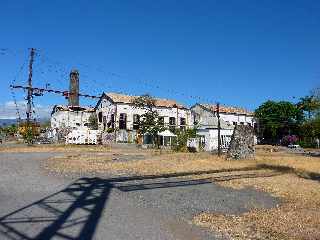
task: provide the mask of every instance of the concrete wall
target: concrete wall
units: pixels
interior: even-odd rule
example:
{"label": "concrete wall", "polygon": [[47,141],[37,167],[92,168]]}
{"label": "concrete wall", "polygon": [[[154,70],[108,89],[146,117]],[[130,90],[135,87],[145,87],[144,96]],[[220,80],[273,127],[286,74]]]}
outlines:
{"label": "concrete wall", "polygon": [[89,117],[94,113],[89,112],[79,111],[58,111],[54,113],[53,113],[51,117],[51,128],[58,128],[67,127],[74,128],[85,127],[89,122]]}

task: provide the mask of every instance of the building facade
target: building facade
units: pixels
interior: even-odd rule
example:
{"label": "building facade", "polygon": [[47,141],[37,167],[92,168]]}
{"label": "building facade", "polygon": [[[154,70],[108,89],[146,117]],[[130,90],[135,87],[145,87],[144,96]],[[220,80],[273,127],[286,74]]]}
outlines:
{"label": "building facade", "polygon": [[[136,135],[139,128],[139,122],[140,116],[146,112],[146,109],[134,106],[133,101],[139,96],[132,96],[115,93],[103,93],[95,108],[98,120],[98,129],[102,131],[116,132],[116,141],[121,142],[135,142],[137,137]],[[173,100],[165,99],[155,98],[155,105],[154,110],[156,110],[164,125],[165,126],[172,131],[176,128],[184,129],[192,125],[192,120],[191,111],[186,107]]]}
{"label": "building facade", "polygon": [[85,128],[89,126],[89,119],[91,115],[95,114],[95,112],[94,108],[84,107],[74,106],[56,105],[56,107],[55,105],[51,114],[51,128],[54,129],[70,128],[73,129]]}
{"label": "building facade", "polygon": [[[197,135],[201,136],[201,142],[202,146],[205,151],[214,151],[218,149],[218,128],[217,105],[197,104],[190,108],[193,119],[193,123],[197,129]],[[222,149],[227,149],[229,146],[235,125],[241,124],[255,126],[255,121],[253,117],[253,113],[240,108],[221,106],[220,109],[220,137],[221,145]]]}
{"label": "building facade", "polygon": [[[228,125],[249,125],[255,127],[256,122],[254,117],[254,113],[245,109],[237,107],[220,106],[219,109],[220,120],[221,118]],[[210,118],[217,117],[217,107],[216,105],[204,104],[200,104],[198,103],[190,108],[193,113],[194,121],[200,121],[206,122],[206,121],[210,123]]]}

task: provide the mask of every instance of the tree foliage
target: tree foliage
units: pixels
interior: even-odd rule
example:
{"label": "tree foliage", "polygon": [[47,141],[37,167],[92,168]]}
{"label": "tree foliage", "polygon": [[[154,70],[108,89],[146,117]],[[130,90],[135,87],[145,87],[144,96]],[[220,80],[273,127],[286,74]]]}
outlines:
{"label": "tree foliage", "polygon": [[96,114],[92,114],[92,116],[91,114],[88,120],[89,122],[89,127],[94,130],[97,130],[98,128],[98,119]]}
{"label": "tree foliage", "polygon": [[27,126],[26,127],[26,128],[24,132],[23,131],[22,136],[26,143],[31,144],[34,142],[35,135],[33,129],[31,125]]}
{"label": "tree foliage", "polygon": [[280,102],[272,101],[267,101],[257,108],[255,112],[255,116],[258,120],[259,124],[259,135],[264,138],[267,142],[275,143],[284,136],[288,134],[293,134],[298,132],[299,126],[302,122],[304,118],[303,111],[294,104],[290,102],[284,101],[278,101]]}
{"label": "tree foliage", "polygon": [[158,133],[163,131],[166,129],[163,123],[163,122],[160,121],[158,112],[154,109],[156,100],[151,96],[149,94],[145,94],[134,99],[132,103],[136,108],[140,108],[145,109],[145,113],[140,116],[138,126],[139,124],[139,133],[144,134],[150,134],[152,138],[153,143],[158,146],[159,146],[158,137]]}
{"label": "tree foliage", "polygon": [[1,131],[3,134],[11,136],[15,135],[18,131],[18,127],[14,124],[13,124],[9,126],[7,126],[2,128]]}
{"label": "tree foliage", "polygon": [[150,95],[148,94],[144,94],[134,99],[133,102],[134,106],[138,108],[142,108],[147,110],[150,111],[155,107],[156,100]]}
{"label": "tree foliage", "polygon": [[173,144],[173,149],[176,151],[186,152],[187,150],[187,141],[189,138],[193,138],[197,137],[197,133],[196,128],[192,128],[194,129],[188,129],[184,130],[176,129],[175,133],[177,136]]}
{"label": "tree foliage", "polygon": [[309,119],[311,119],[311,118],[318,109],[319,111],[320,105],[320,100],[316,97],[312,95],[308,96],[306,96],[299,99],[301,100],[297,103],[297,107],[303,111],[307,113]]}
{"label": "tree foliage", "polygon": [[311,147],[315,146],[315,139],[318,138],[319,140],[320,136],[320,116],[319,116],[312,119],[308,119],[308,120],[301,124],[300,129],[300,133],[301,139],[300,144],[306,147]]}

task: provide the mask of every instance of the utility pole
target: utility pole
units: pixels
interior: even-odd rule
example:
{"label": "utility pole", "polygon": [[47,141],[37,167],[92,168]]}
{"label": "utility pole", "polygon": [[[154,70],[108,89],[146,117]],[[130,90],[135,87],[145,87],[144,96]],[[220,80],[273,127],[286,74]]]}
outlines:
{"label": "utility pole", "polygon": [[27,127],[29,130],[30,125],[30,121],[32,113],[32,97],[33,93],[32,84],[33,66],[35,51],[34,47],[33,49],[32,47],[30,53],[29,71],[28,83],[27,88],[28,86],[27,93],[27,109],[26,113],[27,121]]}
{"label": "utility pole", "polygon": [[[71,97],[74,102],[72,105],[79,106],[79,96],[93,99],[100,99],[102,96],[87,95],[89,94],[79,93],[79,75],[78,71],[72,71],[70,75],[70,87],[69,91],[57,90],[48,88],[50,84],[46,84],[46,88],[34,87],[32,83],[33,73],[33,66],[36,48],[32,48],[30,49],[29,74],[27,84],[23,86],[21,85],[13,85],[15,84],[9,85],[13,93],[15,89],[21,89],[27,92],[27,96],[26,96],[25,100],[27,100],[26,115],[26,121],[23,125],[25,131],[28,144],[31,144],[33,139],[32,139],[35,131],[36,125],[31,124],[33,109],[33,96],[42,96],[46,93],[51,93],[61,95],[67,99]],[[19,119],[20,117],[18,107],[14,96],[14,100]]]}
{"label": "utility pole", "polygon": [[220,104],[218,101],[217,106],[217,110],[218,126],[218,155],[220,158],[221,154],[221,136],[220,129],[221,131],[220,120]]}

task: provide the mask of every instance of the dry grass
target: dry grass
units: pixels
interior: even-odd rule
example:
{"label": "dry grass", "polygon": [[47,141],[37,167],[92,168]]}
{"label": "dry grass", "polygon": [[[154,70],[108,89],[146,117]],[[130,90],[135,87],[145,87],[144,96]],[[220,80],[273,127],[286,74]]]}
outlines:
{"label": "dry grass", "polygon": [[102,152],[109,151],[112,149],[108,146],[82,145],[67,145],[61,144],[39,145],[33,145],[29,146],[22,144],[21,145],[17,144],[13,146],[1,146],[0,148],[0,152],[12,153],[16,153],[16,152],[20,153],[37,152]]}
{"label": "dry grass", "polygon": [[[209,228],[233,239],[296,239],[313,240],[320,239],[320,180],[310,180],[314,179],[320,179],[320,158],[287,153],[278,148],[268,146],[258,147],[255,160],[232,161],[205,153],[162,153],[158,151],[150,151],[135,149],[100,149],[96,147],[92,150],[80,147],[70,148],[73,154],[68,153],[64,156],[52,158],[48,166],[51,170],[64,173],[75,172],[111,172],[115,174],[156,175],[183,173],[194,173],[194,178],[212,177],[213,181],[217,177],[234,175],[254,169],[260,172],[266,172],[275,171],[282,174],[271,177],[244,178],[218,182],[224,186],[234,188],[254,187],[283,199],[283,203],[278,207],[271,209],[256,209],[239,216],[233,216],[214,213],[204,213],[194,218],[194,223]],[[143,155],[145,159],[136,161],[113,161],[115,157],[134,157],[138,155]],[[208,174],[211,170],[215,174]]]}
{"label": "dry grass", "polygon": [[[120,172],[126,172],[131,174],[146,175],[157,175],[173,173],[212,171],[218,170],[221,171],[226,170],[226,171],[252,168],[263,169],[269,168],[289,172],[294,172],[308,178],[320,173],[320,161],[318,158],[292,154],[276,151],[270,152],[269,148],[258,148],[255,160],[251,160],[233,161],[227,160],[223,157],[220,158],[215,155],[207,153],[175,153],[169,152],[161,153],[160,151],[152,150],[130,149],[115,149],[103,151],[104,149],[94,148],[94,151],[106,152],[110,154],[122,154],[134,156],[139,155],[145,156],[145,160],[121,162],[117,161],[101,161],[109,158],[103,159],[103,155],[99,157],[99,162],[96,158],[97,155],[92,154],[88,157],[87,155],[79,154],[71,158],[70,155],[54,158],[50,163],[51,168],[57,171],[74,172],[86,170],[87,171],[102,172],[111,171],[115,173]],[[83,148],[75,148],[79,151]]]}
{"label": "dry grass", "polygon": [[[124,173],[140,175],[158,175],[174,173],[194,172],[195,173],[204,171],[219,170],[226,170],[237,168],[246,168],[250,167],[254,168],[256,166],[255,162],[249,161],[233,162],[224,160],[215,156],[205,153],[196,154],[182,153],[172,153],[160,154],[156,152],[150,152],[145,155],[146,160],[132,161],[128,161],[124,162],[120,161],[94,161],[94,159],[89,160],[80,156],[81,157],[71,159],[67,156],[54,158],[49,163],[51,169],[60,172],[78,172],[84,170],[102,173],[106,171],[116,173]],[[142,154],[140,153],[134,152],[130,154],[134,157],[137,154]]]}
{"label": "dry grass", "polygon": [[265,191],[282,198],[284,202],[276,208],[260,210],[256,209],[239,216],[225,215],[213,213],[204,213],[195,217],[194,222],[199,225],[208,227],[216,231],[218,231],[229,236],[233,239],[304,239],[313,240],[320,239],[320,182],[304,179],[292,174],[285,174],[280,176],[276,176],[269,178],[243,179],[239,179],[221,183],[223,186],[235,188],[243,188],[248,186],[252,186],[258,189]]}
{"label": "dry grass", "polygon": [[320,182],[306,179],[312,177],[316,174],[320,175],[320,159],[293,155],[274,151],[272,153],[260,149],[257,156],[257,160],[258,164],[265,164],[281,170],[288,169],[291,173],[265,178],[256,178],[238,179],[218,183],[224,186],[239,189],[247,187],[253,187],[260,190],[268,192],[283,199],[283,204],[273,209],[255,209],[239,216],[213,213],[203,213],[193,219],[197,225],[205,226],[224,235],[228,236],[232,239],[284,239],[315,240],[320,239]]}

